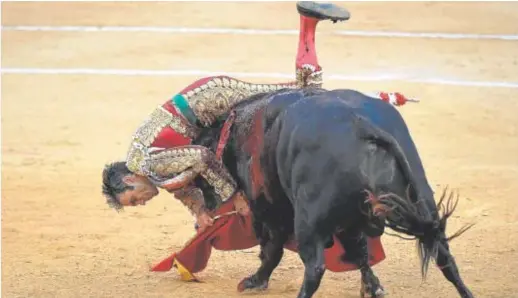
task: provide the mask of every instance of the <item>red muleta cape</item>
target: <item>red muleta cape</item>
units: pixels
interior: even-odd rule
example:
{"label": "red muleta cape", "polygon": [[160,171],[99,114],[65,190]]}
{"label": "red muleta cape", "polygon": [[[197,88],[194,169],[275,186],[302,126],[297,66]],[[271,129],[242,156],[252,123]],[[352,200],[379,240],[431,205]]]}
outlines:
{"label": "red muleta cape", "polygon": [[[221,215],[214,223],[214,225],[197,234],[190,240],[185,245],[182,250],[174,253],[151,268],[151,271],[160,272],[169,271],[173,266],[177,268],[182,280],[187,281],[199,281],[193,274],[205,269],[211,254],[212,248],[225,251],[232,250],[240,250],[252,248],[259,244],[254,234],[251,215],[244,217],[236,213],[231,213],[235,210],[231,199],[229,200],[217,210],[216,216]],[[345,251],[336,237],[334,237],[334,246],[325,250],[325,262],[326,268],[334,272],[343,272],[359,269],[355,264],[344,262],[341,258]],[[385,259],[385,254],[379,237],[368,238],[369,263],[372,267]],[[297,253],[297,246],[295,241],[291,240],[285,246],[285,248]]]}

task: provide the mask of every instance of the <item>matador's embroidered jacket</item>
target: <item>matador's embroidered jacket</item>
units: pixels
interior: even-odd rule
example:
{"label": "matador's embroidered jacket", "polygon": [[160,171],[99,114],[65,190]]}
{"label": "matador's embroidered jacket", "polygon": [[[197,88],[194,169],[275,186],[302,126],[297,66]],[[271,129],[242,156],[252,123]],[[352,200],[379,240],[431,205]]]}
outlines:
{"label": "matador's embroidered jacket", "polygon": [[203,126],[208,126],[220,116],[230,111],[233,106],[254,94],[288,88],[297,88],[296,83],[276,84],[253,84],[223,76],[217,76],[200,79],[160,106],[156,108],[134,133],[130,147],[128,151],[126,164],[130,171],[137,174],[148,176],[157,186],[167,189],[168,183],[172,178],[188,169],[202,175],[215,189],[223,201],[232,196],[236,189],[235,182],[222,165],[218,163],[209,150],[200,146],[191,146],[192,142],[197,136]]}

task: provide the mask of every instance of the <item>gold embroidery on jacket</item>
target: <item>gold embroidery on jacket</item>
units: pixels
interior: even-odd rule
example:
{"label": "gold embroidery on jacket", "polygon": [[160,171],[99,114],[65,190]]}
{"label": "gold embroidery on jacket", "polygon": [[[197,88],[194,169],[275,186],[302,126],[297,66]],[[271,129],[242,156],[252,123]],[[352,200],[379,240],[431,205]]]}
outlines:
{"label": "gold embroidery on jacket", "polygon": [[225,77],[220,78],[214,78],[205,84],[192,90],[187,92],[184,96],[197,118],[205,125],[209,125],[214,122],[216,118],[231,110],[231,108],[240,102],[247,99],[250,96],[258,93],[275,91],[286,88],[295,88],[298,86],[294,83],[282,84],[254,84]]}
{"label": "gold embroidery on jacket", "polygon": [[174,115],[161,106],[158,106],[136,131],[133,135],[133,140],[130,146],[127,157],[127,164],[129,171],[143,175],[147,172],[146,171],[144,164],[147,154],[148,148],[156,139],[156,138],[163,129],[168,126],[177,132],[188,138],[192,138],[196,137],[198,133],[198,129],[189,124],[179,116]]}

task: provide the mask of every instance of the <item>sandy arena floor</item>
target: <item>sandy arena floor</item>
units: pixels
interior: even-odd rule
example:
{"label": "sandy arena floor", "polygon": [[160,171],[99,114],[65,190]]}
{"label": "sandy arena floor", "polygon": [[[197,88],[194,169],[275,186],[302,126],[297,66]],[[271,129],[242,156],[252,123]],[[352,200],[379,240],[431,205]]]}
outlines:
{"label": "sandy arena floor", "polygon": [[[101,172],[105,162],[123,158],[132,132],[153,109],[197,77],[2,74],[2,297],[243,297],[235,291],[239,280],[253,272],[259,264],[257,250],[226,252],[215,251],[206,270],[198,275],[205,283],[195,284],[180,282],[175,271],[162,274],[148,272],[148,267],[183,245],[193,234],[192,218],[181,204],[164,193],[145,207],[133,208],[120,215],[107,207],[100,192]],[[416,141],[432,185],[438,191],[448,184],[462,194],[459,208],[447,227],[450,233],[467,223],[476,222],[477,226],[450,244],[463,278],[477,297],[516,297],[518,290],[518,214],[517,208],[518,178],[518,88],[474,87],[396,82],[325,81],[326,88],[356,88],[363,91],[398,91],[422,99],[422,103],[401,108]],[[218,71],[260,72],[293,72],[297,36],[173,34],[136,32],[40,32],[2,31],[2,67],[64,68],[195,69]],[[326,36],[318,35],[319,60],[326,74],[371,74],[396,73],[467,80],[518,82],[518,41]],[[2,25],[122,25],[296,29],[299,25],[294,3],[2,3]],[[319,32],[342,29],[495,34],[518,34],[518,3],[424,3],[347,3],[353,19],[346,23],[319,25]],[[455,290],[433,266],[425,283],[421,281],[414,243],[384,235],[387,260],[374,268],[391,297],[456,297]],[[256,297],[296,297],[303,275],[303,265],[296,254],[288,252],[273,277],[268,291]],[[340,274],[327,272],[316,297],[359,297],[359,271]],[[270,77],[249,80],[274,82]]]}

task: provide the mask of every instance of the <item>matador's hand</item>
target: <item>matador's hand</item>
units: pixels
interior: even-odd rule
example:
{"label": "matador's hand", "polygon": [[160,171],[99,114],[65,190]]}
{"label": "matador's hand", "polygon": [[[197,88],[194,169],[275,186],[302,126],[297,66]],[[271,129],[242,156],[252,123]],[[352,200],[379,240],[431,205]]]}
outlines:
{"label": "matador's hand", "polygon": [[244,216],[248,216],[250,209],[246,200],[242,192],[240,191],[239,191],[234,195],[233,200],[233,202],[235,209],[240,215]]}
{"label": "matador's hand", "polygon": [[207,212],[203,211],[197,217],[198,232],[200,233],[202,232],[208,227],[212,226],[214,222],[214,220]]}

